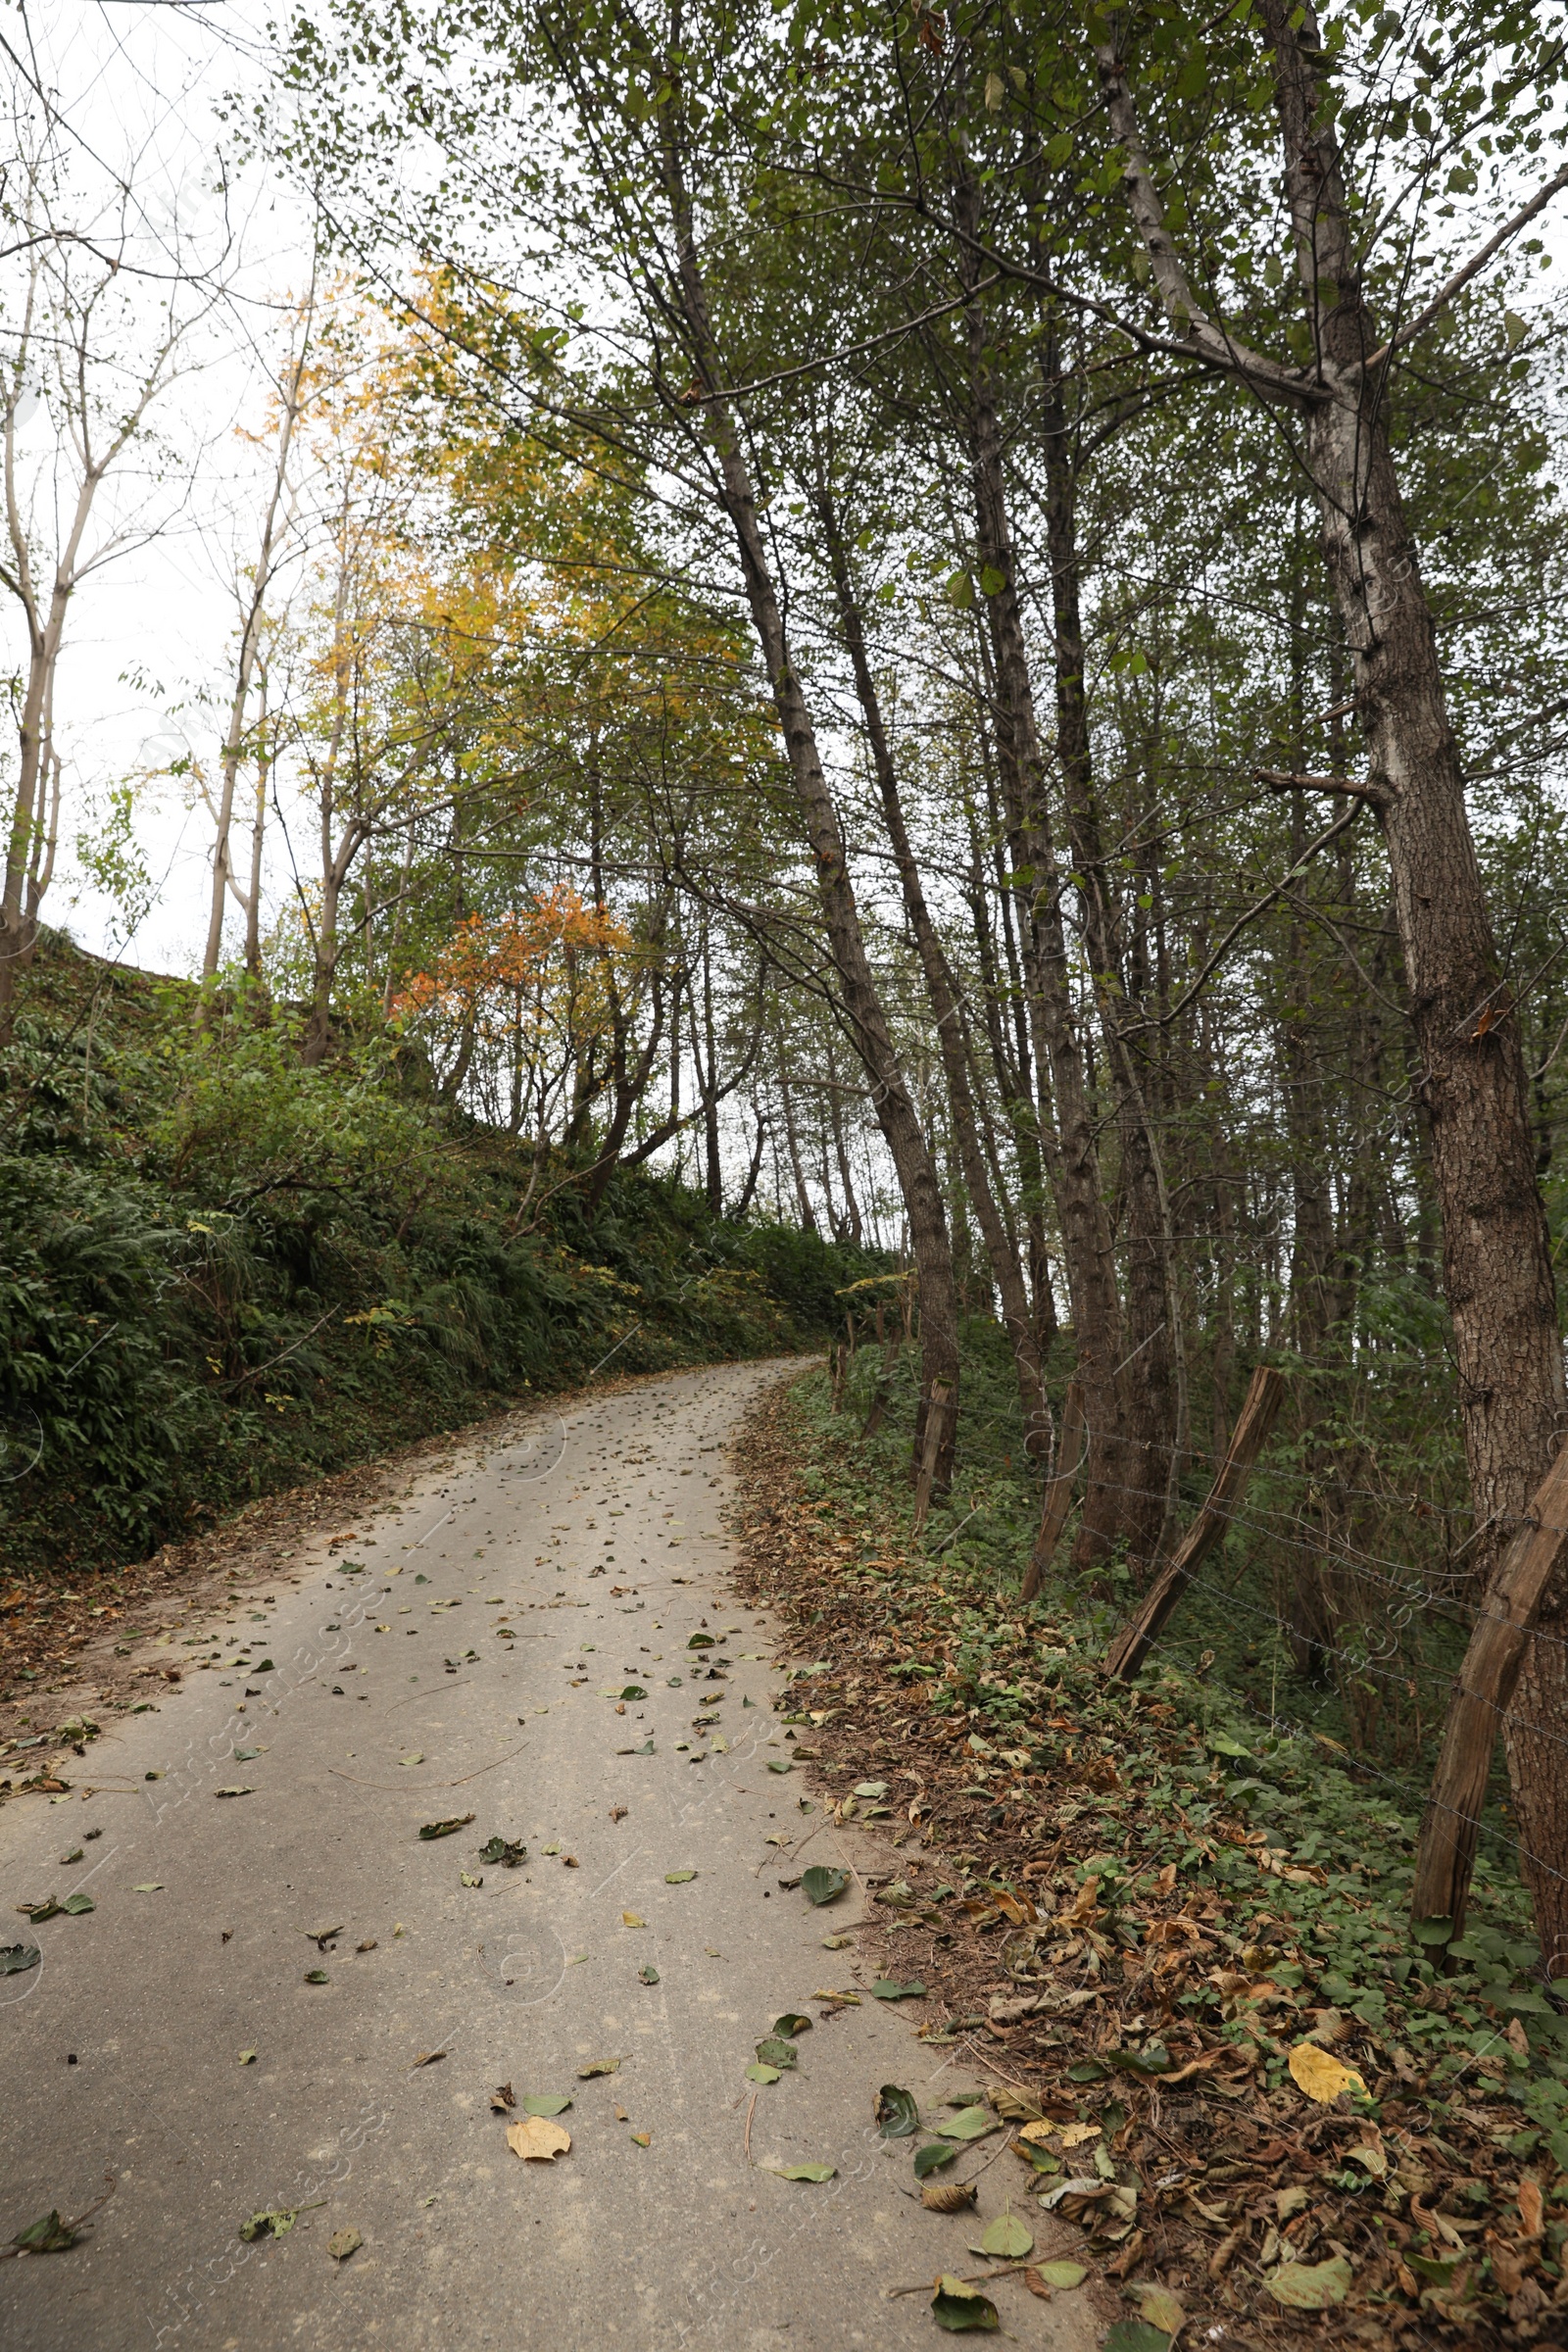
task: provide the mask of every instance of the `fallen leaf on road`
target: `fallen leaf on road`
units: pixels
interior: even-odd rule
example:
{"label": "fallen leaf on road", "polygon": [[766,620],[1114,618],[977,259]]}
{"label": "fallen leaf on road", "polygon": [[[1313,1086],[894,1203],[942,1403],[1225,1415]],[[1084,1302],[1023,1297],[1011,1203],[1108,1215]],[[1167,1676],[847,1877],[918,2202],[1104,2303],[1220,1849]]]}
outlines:
{"label": "fallen leaf on road", "polygon": [[914,2157],[913,2168],[916,2179],[925,2179],[930,2173],[943,2168],[956,2161],[958,2151],[956,2146],[945,2145],[940,2142],[931,2142],[917,2150]]}
{"label": "fallen leaf on road", "polygon": [[788,1759],[782,1760],[768,1760],[766,1769],[776,1774],[788,1774],[792,1769],[792,1762]]}
{"label": "fallen leaf on road", "polygon": [[622,1805],[616,1805],[609,1809],[609,1818],[614,1823],[626,1817],[628,1809]]}
{"label": "fallen leaf on road", "polygon": [[418,2054],[414,2063],[414,2071],[442,2061],[448,2053],[447,2048],[443,2047]]}
{"label": "fallen leaf on road", "polygon": [[131,1890],[139,1892],[148,1892],[165,1890],[163,1883],[158,1882],[140,1883],[133,1886]]}
{"label": "fallen leaf on road", "polygon": [[335,2261],[342,2262],[362,2246],[364,2242],[361,2232],[355,2228],[350,2226],[334,2233],[328,2240],[327,2250]]}
{"label": "fallen leaf on road", "polygon": [[836,1935],[822,1939],[821,1948],[833,1951],[854,1947],[855,1938],[848,1935]]}
{"label": "fallen leaf on road", "polygon": [[68,2250],[77,2242],[77,2232],[62,2220],[59,2211],[52,2209],[50,2213],[19,2232],[10,2243],[20,2253],[41,2253]]}
{"label": "fallen leaf on road", "polygon": [[484,1862],[514,1869],[527,1859],[527,1847],[521,1840],[510,1841],[496,1834],[479,1850],[478,1858]]}
{"label": "fallen leaf on road", "polygon": [[464,1887],[472,1888],[482,1887],[484,1882],[482,1874],[473,1874],[466,1872],[460,1872],[460,1883]]}
{"label": "fallen leaf on road", "polygon": [[1088,2275],[1086,2266],[1068,2259],[1057,2259],[1037,2265],[1032,2275],[1040,2278],[1047,2287],[1061,2291],[1068,2291],[1078,2286]]}
{"label": "fallen leaf on road", "polygon": [[318,1950],[323,1950],[328,1942],[345,1932],[343,1923],[323,1929],[303,1931],[305,1937],[317,1944]]}
{"label": "fallen leaf on road", "polygon": [[1078,2146],[1101,2135],[1102,2126],[1097,2122],[1078,2122],[1064,2126],[1046,2123],[1039,2127],[1029,2127],[1020,2132],[1020,2137],[1029,2140],[1041,2139],[1057,2134],[1064,2149]]}
{"label": "fallen leaf on road", "polygon": [[[300,2211],[313,2209],[303,2206],[295,2209],[266,2209],[256,2212],[245,2222],[240,2225],[238,2233],[244,2242],[254,2242],[268,2236],[280,2237],[293,2229]],[[325,2202],[318,2199],[317,2204]]]}
{"label": "fallen leaf on road", "polygon": [[636,1913],[623,1910],[621,1917],[623,1926],[629,1929],[641,1929],[646,1928],[647,1924],[646,1920]]}
{"label": "fallen leaf on road", "polygon": [[429,1840],[452,1835],[471,1822],[476,1817],[471,1811],[463,1815],[420,1825],[417,1834],[419,1840]]}
{"label": "fallen leaf on road", "polygon": [[756,2046],[756,2056],[760,2063],[784,2071],[798,2067],[798,2056],[792,2040],[776,2036],[762,2038]]}
{"label": "fallen leaf on road", "polygon": [[571,2146],[570,2135],[563,2127],[543,2117],[529,2116],[526,2120],[509,2127],[505,2135],[509,2146],[521,2159],[553,2161],[559,2155],[568,2152]]}
{"label": "fallen leaf on road", "polygon": [[920,2202],[925,2209],[937,2212],[952,2214],[964,2210],[975,2202],[977,2195],[977,2184],[973,2181],[963,2182],[934,2182],[922,2188]]}
{"label": "fallen leaf on road", "polygon": [[1365,2092],[1364,2081],[1360,2075],[1313,2043],[1300,2041],[1290,2050],[1288,2063],[1292,2077],[1303,2093],[1317,2103],[1330,2104],[1350,2087]]}
{"label": "fallen leaf on road", "polygon": [[746,2080],[762,2084],[774,2084],[781,2079],[781,2070],[757,2059],[745,2069]]}
{"label": "fallen leaf on road", "polygon": [[328,1973],[321,1969],[313,1969],[305,1973],[303,1982],[315,1985],[324,1984],[329,1982]]}
{"label": "fallen leaf on road", "polygon": [[37,1965],[41,1956],[39,1947],[24,1943],[0,1946],[0,1976],[24,1972]]}
{"label": "fallen leaf on road", "polygon": [[664,1883],[668,1885],[678,1885],[692,1882],[699,1875],[695,1869],[681,1869],[664,1874]]}
{"label": "fallen leaf on road", "polygon": [[258,2057],[258,2049],[253,2048],[240,2051],[237,2062],[243,2066],[256,2062]]}
{"label": "fallen leaf on road", "polygon": [[770,2031],[771,2035],[793,2038],[808,2031],[812,2030],[812,2020],[800,2013],[783,2013],[773,2021]]}
{"label": "fallen leaf on road", "polygon": [[1035,2244],[1033,2233],[1022,2220],[1015,2216],[1005,2213],[991,2222],[983,2231],[980,2242],[981,2251],[991,2257],[1004,2260],[1018,2260],[1032,2252]]}
{"label": "fallen leaf on road", "polygon": [[516,2103],[511,2082],[496,2086],[490,2095],[490,2106],[493,2111],[504,2112],[514,2109]]}
{"label": "fallen leaf on road", "polygon": [[1170,2337],[1163,2331],[1143,2321],[1130,2319],[1116,2322],[1104,2338],[1102,2352],[1168,2352]]}
{"label": "fallen leaf on road", "polygon": [[644,1964],[638,1971],[639,1980],[646,1985],[658,1984],[661,1981],[659,1971],[651,1964]]}
{"label": "fallen leaf on road", "polygon": [[634,1683],[621,1688],[618,1695],[622,1702],[632,1702],[644,1699],[649,1695],[646,1689]]}
{"label": "fallen leaf on road", "polygon": [[577,2070],[578,2079],[583,2080],[612,2075],[617,2071],[622,2061],[619,2056],[612,2058],[592,2061]]}
{"label": "fallen leaf on road", "polygon": [[998,2129],[996,2122],[990,2117],[984,2107],[977,2105],[966,2105],[945,2121],[935,2126],[935,2131],[944,2137],[962,2142],[974,2140]]}
{"label": "fallen leaf on road", "polygon": [[891,1980],[878,1980],[869,1988],[872,1997],[887,2001],[894,2001],[911,1997],[924,1997],[927,1988],[922,1981],[916,1980],[901,1983]]}
{"label": "fallen leaf on road", "polygon": [[1000,2328],[1000,2319],[995,2305],[975,2287],[953,2276],[943,2275],[938,2280],[931,2306],[932,2314],[939,2327],[949,2331],[993,2330]]}
{"label": "fallen leaf on road", "polygon": [[527,2094],[519,2101],[523,2113],[530,2116],[553,2117],[568,2109],[573,2101],[566,2094]]}
{"label": "fallen leaf on road", "polygon": [[830,2164],[809,2163],[787,2165],[765,2164],[759,2168],[787,2180],[821,2183],[835,2177],[837,2168]]}
{"label": "fallen leaf on road", "polygon": [[1134,2286],[1132,2290],[1139,2300],[1141,2318],[1169,2337],[1175,2338],[1185,2324],[1187,2315],[1180,2297],[1163,2285],[1152,2283],[1142,2283]]}
{"label": "fallen leaf on road", "polygon": [[[355,1948],[358,1953],[367,1953],[377,1948],[377,1939],[369,1938],[360,1942]],[[401,1929],[394,1932],[401,1934]]]}
{"label": "fallen leaf on road", "polygon": [[919,2120],[915,2099],[907,2089],[891,2083],[885,2083],[877,2091],[874,2112],[881,2136],[888,2139],[911,2137],[918,2128]]}
{"label": "fallen leaf on road", "polygon": [[804,1871],[801,1882],[802,1888],[813,1906],[821,1906],[833,1900],[844,1891],[849,1883],[848,1873],[831,1866],[814,1865]]}
{"label": "fallen leaf on road", "polygon": [[1352,2265],[1342,2255],[1312,2266],[1284,2261],[1265,2276],[1264,2284],[1275,2300],[1289,2308],[1306,2311],[1319,2311],[1344,2302],[1353,2278]]}
{"label": "fallen leaf on road", "polygon": [[236,1798],[255,1791],[254,1787],[242,1785],[220,1787],[213,1792],[216,1798]]}

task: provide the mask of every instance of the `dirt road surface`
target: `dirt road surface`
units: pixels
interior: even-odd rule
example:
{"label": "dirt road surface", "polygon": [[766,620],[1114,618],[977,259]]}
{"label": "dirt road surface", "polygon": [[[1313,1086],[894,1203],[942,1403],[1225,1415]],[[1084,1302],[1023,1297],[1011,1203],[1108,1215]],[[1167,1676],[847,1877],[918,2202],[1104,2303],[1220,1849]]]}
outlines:
{"label": "dirt road surface", "polygon": [[[898,1854],[823,1818],[775,1704],[793,1651],[726,1584],[724,1443],[746,1403],[783,1365],[706,1368],[489,1429],[332,1551],[324,1534],[262,1584],[193,1616],[176,1648],[186,1677],[139,1713],[107,1718],[68,1794],[25,1796],[0,1813],[4,1930],[41,1957],[0,1979],[6,2095],[0,2107],[0,2243],[55,2208],[70,2221],[115,2184],[72,2250],[0,2263],[0,2336],[12,2352],[101,2352],[124,2346],[220,2352],[619,2345],[645,2352],[839,2352],[935,2344],[929,2281],[991,2267],[971,2249],[1020,2182],[1001,2133],[977,2141],[934,2180],[979,2176],[978,2210],[946,2217],[920,2209],[909,2155],[981,2081],[916,2034],[921,2004],[875,2000],[873,1893]],[[1102,2333],[1085,2291],[1037,2301],[1013,2278],[993,2289],[1015,2341],[1085,2352]],[[567,2152],[525,2161],[508,2143],[526,2103],[559,2101]],[[758,2044],[786,2013],[811,2017],[775,2083],[748,2078]],[[874,2114],[883,2083],[912,2091],[923,2123],[916,2140],[882,2137]],[[845,1894],[823,1909],[783,1884],[818,1862],[850,1873]],[[92,1904],[30,1924],[16,1906],[79,1896]],[[246,2239],[240,2227],[265,2212],[297,2219]],[[833,2166],[822,2182],[780,2178],[787,2165]]]}

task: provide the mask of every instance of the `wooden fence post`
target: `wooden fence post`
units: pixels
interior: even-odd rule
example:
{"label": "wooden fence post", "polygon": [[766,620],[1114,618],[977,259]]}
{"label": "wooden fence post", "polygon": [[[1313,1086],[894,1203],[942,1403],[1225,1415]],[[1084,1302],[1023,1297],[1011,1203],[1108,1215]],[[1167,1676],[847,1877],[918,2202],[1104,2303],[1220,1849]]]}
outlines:
{"label": "wooden fence post", "polygon": [[1285,1392],[1284,1375],[1272,1368],[1259,1366],[1254,1371],[1223,1463],[1203,1505],[1166,1567],[1156,1576],[1132,1618],[1112,1642],[1105,1660],[1106,1674],[1125,1681],[1135,1678],[1190,1581],[1206,1554],[1221,1541],[1279,1410]]}
{"label": "wooden fence post", "polygon": [[1568,1550],[1568,1443],[1564,1445],[1534,1496],[1525,1522],[1508,1545],[1490,1580],[1448,1705],[1441,1747],[1419,1833],[1411,1911],[1413,1922],[1451,1921],[1450,1941],[1462,1934],[1486,1790],[1498,1731],[1518,1682],[1540,1599]]}
{"label": "wooden fence post", "polygon": [[1063,1532],[1084,1448],[1085,1424],[1081,1384],[1076,1379],[1070,1383],[1064,1399],[1054,1473],[1045,1488],[1040,1528],[1029,1559],[1019,1597],[1026,1603],[1035,1597]]}
{"label": "wooden fence post", "polygon": [[917,1537],[922,1533],[928,1517],[938,1461],[941,1453],[951,1393],[950,1384],[941,1378],[933,1380],[928,1399],[920,1464],[916,1480],[914,1516],[912,1534]]}

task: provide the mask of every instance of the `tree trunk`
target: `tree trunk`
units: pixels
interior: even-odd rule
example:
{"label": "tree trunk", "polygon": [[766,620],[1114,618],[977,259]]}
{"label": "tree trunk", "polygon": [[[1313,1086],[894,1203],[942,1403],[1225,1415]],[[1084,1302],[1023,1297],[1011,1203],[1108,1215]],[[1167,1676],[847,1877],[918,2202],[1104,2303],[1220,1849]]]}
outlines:
{"label": "tree trunk", "polygon": [[1045,452],[1047,541],[1052,576],[1058,753],[1071,850],[1083,899],[1085,933],[1117,1118],[1125,1213],[1123,1368],[1124,1490],[1120,1529],[1134,1572],[1148,1575],[1157,1556],[1176,1466],[1175,1298],[1170,1265],[1169,1223],[1158,1143],[1148,1103],[1151,1073],[1141,1069],[1123,1023],[1124,985],[1094,780],[1080,606],[1074,465],[1068,442],[1070,424],[1053,340],[1043,360],[1048,404],[1042,421]]}
{"label": "tree trunk", "polygon": [[[1057,872],[1047,808],[1045,771],[1017,590],[1004,477],[1001,431],[991,391],[984,318],[979,303],[971,303],[969,320],[969,416],[978,553],[983,568],[999,585],[984,598],[995,668],[997,753],[1016,858],[1029,872],[1024,966],[1031,1021],[1037,1032],[1037,1062],[1050,1075],[1058,1143],[1050,1166],[1061,1232],[1088,1436],[1085,1498],[1075,1558],[1080,1568],[1097,1569],[1109,1555],[1121,1523],[1124,1459],[1115,1365],[1120,1323],[1108,1228],[1101,1193],[1098,1147],[1072,1013]],[[960,183],[972,235],[979,226],[973,190]]]}
{"label": "tree trunk", "polygon": [[[1450,1312],[1471,1492],[1492,1566],[1542,1480],[1568,1413],[1548,1237],[1536,1173],[1521,1032],[1495,947],[1468,817],[1458,749],[1448,716],[1435,635],[1388,445],[1383,371],[1362,366],[1379,339],[1363,302],[1336,143],[1320,122],[1319,95],[1307,55],[1319,43],[1314,12],[1293,0],[1259,0],[1275,54],[1288,192],[1300,270],[1312,302],[1329,396],[1309,405],[1304,439],[1333,585],[1350,649],[1354,689],[1390,865],[1443,1227],[1444,1289]],[[1531,1886],[1544,1953],[1568,1951],[1568,1814],[1561,1759],[1568,1716],[1568,1567],[1558,1558],[1540,1592],[1538,1621],[1505,1737],[1525,1875]],[[1329,309],[1320,291],[1327,279],[1338,297]]]}
{"label": "tree trunk", "polygon": [[730,403],[716,394],[725,377],[715,348],[688,196],[680,167],[672,97],[663,110],[665,178],[676,247],[673,294],[678,301],[705,399],[709,437],[719,470],[719,500],[734,532],[751,613],[769,681],[806,836],[816,866],[817,888],[831,954],[857,1052],[870,1079],[871,1102],[903,1193],[920,1287],[923,1407],[915,1431],[919,1448],[925,1405],[937,1382],[944,1383],[943,1441],[934,1475],[940,1490],[951,1478],[958,1385],[957,1323],[951,1249],[940,1183],[897,1055],[865,949],[858,903],[807,700],[791,652],[758,515],[750,473]]}
{"label": "tree trunk", "polygon": [[1036,1458],[1049,1454],[1053,1425],[1029,1298],[1016,1252],[1005,1229],[982,1150],[958,992],[929,907],[906,827],[900,789],[840,523],[825,478],[819,473],[816,501],[845,644],[849,653],[906,912],[916,945],[944,1070],[956,1143],[964,1183],[986,1248],[1013,1355],[1028,1452]]}

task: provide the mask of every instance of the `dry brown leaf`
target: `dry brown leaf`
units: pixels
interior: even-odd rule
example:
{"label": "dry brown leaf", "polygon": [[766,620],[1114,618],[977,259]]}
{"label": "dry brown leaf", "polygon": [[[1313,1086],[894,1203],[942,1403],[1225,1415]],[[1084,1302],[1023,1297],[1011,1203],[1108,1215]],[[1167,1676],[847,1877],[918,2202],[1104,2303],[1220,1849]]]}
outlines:
{"label": "dry brown leaf", "polygon": [[1330,2104],[1348,2089],[1354,2088],[1365,2094],[1365,2082],[1356,2070],[1347,2066],[1313,2043],[1304,2041],[1291,2047],[1288,2064],[1292,2077],[1304,2095],[1317,2103]]}
{"label": "dry brown leaf", "polygon": [[553,2161],[559,2155],[569,2152],[571,2141],[569,2133],[558,2124],[546,2118],[531,2116],[509,2127],[506,2133],[508,2145],[520,2159]]}
{"label": "dry brown leaf", "polygon": [[1544,2220],[1544,2201],[1542,2187],[1533,2177],[1526,2175],[1520,2180],[1517,2193],[1517,2201],[1525,2235],[1538,2238],[1543,2233]]}
{"label": "dry brown leaf", "polygon": [[952,2214],[959,2212],[974,2204],[977,2194],[976,2183],[972,2182],[927,2183],[921,2190],[921,2203],[924,2208],[935,2212]]}
{"label": "dry brown leaf", "polygon": [[1046,2282],[1037,2269],[1030,2267],[1024,2270],[1022,2274],[1024,2283],[1031,2293],[1043,2300],[1051,2300],[1054,2291]]}
{"label": "dry brown leaf", "polygon": [[1098,1914],[1098,1903],[1101,1882],[1098,1878],[1092,1877],[1084,1882],[1073,1903],[1058,1914],[1058,1924],[1065,1926],[1078,1926],[1090,1923]]}

